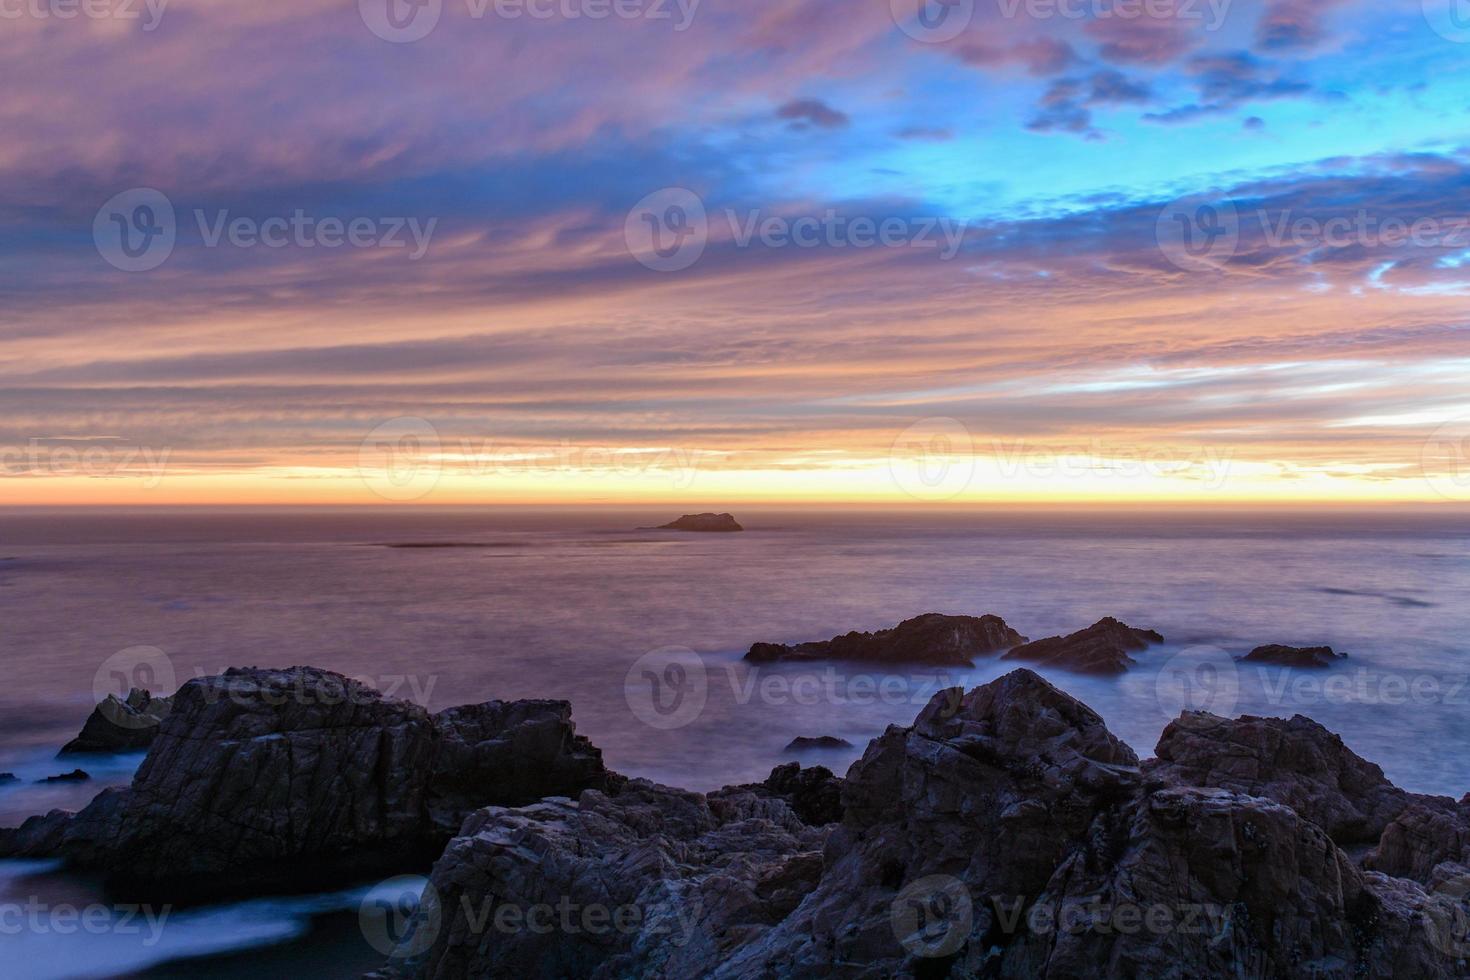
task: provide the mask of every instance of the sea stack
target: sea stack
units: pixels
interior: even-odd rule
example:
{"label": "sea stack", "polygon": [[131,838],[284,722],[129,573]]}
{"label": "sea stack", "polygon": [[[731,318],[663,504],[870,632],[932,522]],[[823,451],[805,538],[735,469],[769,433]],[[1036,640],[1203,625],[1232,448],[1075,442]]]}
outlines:
{"label": "sea stack", "polygon": [[739,532],[745,530],[730,513],[715,514],[711,512],[693,515],[685,515],[667,524],[658,526],[657,530],[669,530],[689,532],[707,532],[718,533]]}

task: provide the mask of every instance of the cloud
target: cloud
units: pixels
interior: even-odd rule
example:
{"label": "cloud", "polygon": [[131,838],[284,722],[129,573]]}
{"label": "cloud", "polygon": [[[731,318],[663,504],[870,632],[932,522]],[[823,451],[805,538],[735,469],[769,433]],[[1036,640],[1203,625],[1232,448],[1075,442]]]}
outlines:
{"label": "cloud", "polygon": [[1264,9],[1256,27],[1256,39],[1258,46],[1267,51],[1300,50],[1322,44],[1329,36],[1325,22],[1334,9],[1344,5],[1345,0],[1272,0]]}
{"label": "cloud", "polygon": [[791,121],[791,127],[797,129],[812,127],[823,129],[839,129],[849,125],[850,119],[848,115],[831,107],[821,100],[812,98],[800,98],[785,103],[776,110],[777,118]]}
{"label": "cloud", "polygon": [[1055,81],[1041,97],[1039,111],[1027,124],[1029,129],[1040,132],[1061,131],[1083,134],[1096,139],[1101,135],[1092,126],[1092,107],[1145,103],[1153,96],[1148,85],[1129,78],[1115,70],[1104,68],[1085,78],[1066,78]]}

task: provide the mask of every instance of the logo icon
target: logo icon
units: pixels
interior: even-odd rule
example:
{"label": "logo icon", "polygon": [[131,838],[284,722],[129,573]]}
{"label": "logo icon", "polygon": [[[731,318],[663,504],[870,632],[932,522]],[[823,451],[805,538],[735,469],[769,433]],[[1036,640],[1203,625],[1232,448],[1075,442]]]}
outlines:
{"label": "logo icon", "polygon": [[384,499],[401,502],[421,499],[436,487],[442,471],[439,436],[434,426],[423,418],[401,417],[379,424],[362,442],[359,449],[359,475],[370,489]]}
{"label": "logo icon", "polygon": [[908,36],[923,43],[942,43],[958,37],[969,25],[973,19],[975,5],[974,0],[890,0],[890,11],[895,24]]}
{"label": "logo icon", "polygon": [[396,959],[417,956],[427,951],[438,936],[442,926],[442,904],[436,888],[426,877],[415,875],[405,875],[386,880],[374,886],[363,899],[359,908],[359,926],[364,937],[378,953]]}
{"label": "logo icon", "polygon": [[409,43],[423,39],[436,27],[442,13],[442,0],[358,0],[359,12],[364,23],[373,34],[386,41],[394,43]]}
{"label": "logo icon", "polygon": [[913,881],[902,889],[890,905],[890,923],[896,937],[902,946],[915,956],[926,958],[947,957],[958,951],[968,939],[973,925],[973,909],[970,895],[964,883],[950,876],[934,875]]}
{"label": "logo icon", "polygon": [[626,674],[624,687],[625,699],[635,716],[650,727],[660,730],[672,730],[684,727],[697,719],[704,709],[708,694],[708,675],[701,657],[692,650],[684,647],[670,646],[651,651],[638,659]]}
{"label": "logo icon", "polygon": [[174,209],[169,199],[160,191],[150,188],[133,188],[113,196],[99,209],[94,219],[93,230],[94,242],[99,253],[109,264],[125,272],[145,272],[156,268],[165,262],[172,252],[177,239],[177,227]]}
{"label": "logo icon", "polygon": [[968,429],[956,419],[939,417],[921,420],[908,427],[895,440],[890,450],[889,463],[890,472],[896,484],[906,493],[919,500],[936,501],[952,499],[967,489],[972,482],[976,465],[973,440]]}
{"label": "logo icon", "polygon": [[1443,38],[1454,43],[1470,43],[1470,0],[1422,0],[1422,10],[1427,23],[1434,32]]}
{"label": "logo icon", "polygon": [[630,253],[645,267],[660,272],[674,272],[689,268],[701,257],[708,243],[708,222],[705,206],[701,198],[693,192],[683,188],[666,188],[643,197],[628,214],[624,229],[625,243]]}
{"label": "logo icon", "polygon": [[1421,456],[1421,471],[1425,479],[1440,496],[1453,501],[1470,501],[1470,415],[1444,423],[1431,435],[1424,445]]}
{"label": "logo icon", "polygon": [[1240,692],[1239,674],[1235,659],[1226,651],[1215,646],[1203,645],[1185,648],[1171,657],[1160,668],[1155,679],[1155,698],[1166,718],[1188,725],[1207,727],[1213,723],[1210,719],[1191,712],[1206,712],[1212,715],[1229,718],[1234,716]]}
{"label": "logo icon", "polygon": [[[168,655],[161,649],[151,646],[135,646],[121,650],[107,658],[94,674],[93,696],[96,703],[104,704],[110,695],[126,702],[131,690],[136,688],[146,690],[158,697],[173,695],[178,686],[174,667]],[[157,723],[157,716],[144,716],[122,711],[108,711],[105,716],[117,726],[127,728],[147,727]]]}
{"label": "logo icon", "polygon": [[1197,195],[1170,202],[1161,212],[1156,223],[1156,241],[1164,255],[1173,265],[1186,271],[1218,270],[1234,256],[1239,242],[1239,219],[1233,202]]}

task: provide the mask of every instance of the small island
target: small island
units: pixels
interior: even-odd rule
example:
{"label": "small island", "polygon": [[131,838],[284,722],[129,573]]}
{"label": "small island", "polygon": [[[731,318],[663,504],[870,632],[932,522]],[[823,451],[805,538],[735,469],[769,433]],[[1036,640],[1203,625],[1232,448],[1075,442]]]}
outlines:
{"label": "small island", "polygon": [[1258,646],[1242,659],[1242,662],[1261,663],[1309,669],[1319,669],[1328,667],[1339,661],[1347,659],[1347,655],[1337,653],[1331,646],[1298,647],[1276,644]]}
{"label": "small island", "polygon": [[694,515],[685,515],[672,522],[652,528],[647,528],[643,530],[668,530],[688,532],[710,532],[717,533],[740,532],[745,530],[730,513],[703,513]]}

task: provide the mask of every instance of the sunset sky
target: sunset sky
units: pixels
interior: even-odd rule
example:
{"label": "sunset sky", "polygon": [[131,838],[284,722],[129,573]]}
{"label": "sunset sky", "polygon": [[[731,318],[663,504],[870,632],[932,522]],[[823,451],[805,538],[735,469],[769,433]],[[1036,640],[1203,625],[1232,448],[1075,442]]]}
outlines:
{"label": "sunset sky", "polygon": [[664,502],[717,507],[747,501],[993,502],[1470,501],[1470,12],[1459,0],[969,0],[915,17],[917,0],[439,0],[390,12],[386,0],[91,0],[91,16],[55,0],[0,2],[0,209],[0,504]]}

